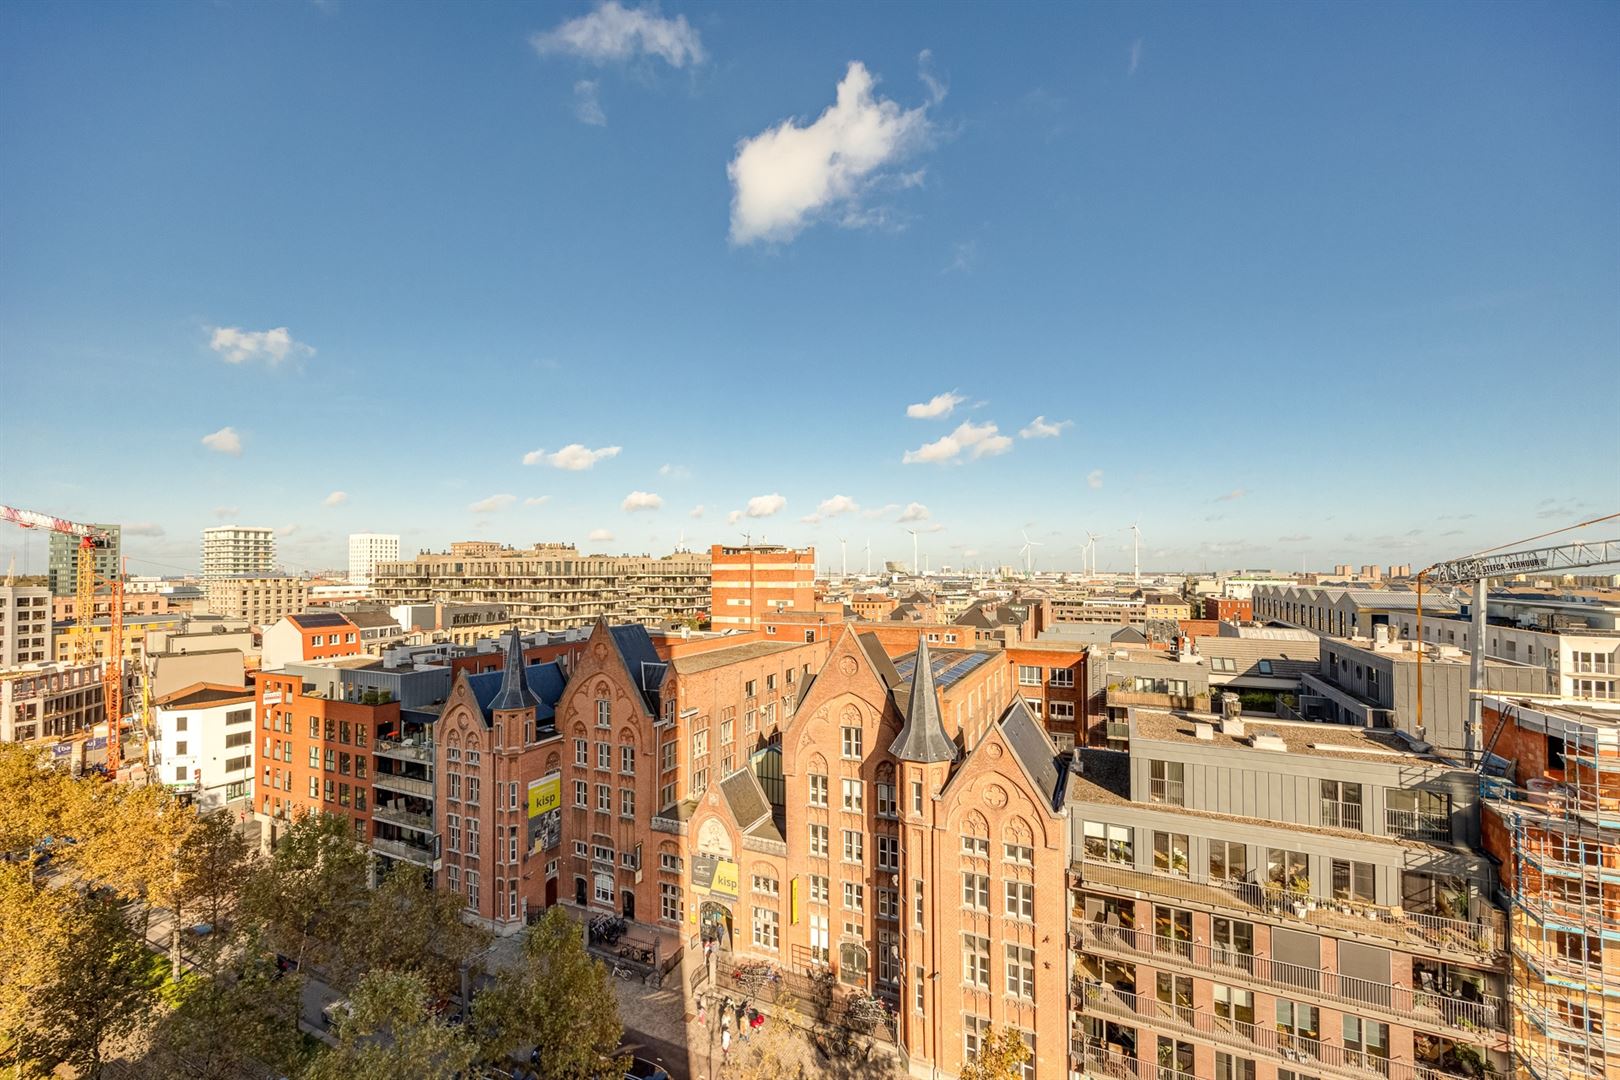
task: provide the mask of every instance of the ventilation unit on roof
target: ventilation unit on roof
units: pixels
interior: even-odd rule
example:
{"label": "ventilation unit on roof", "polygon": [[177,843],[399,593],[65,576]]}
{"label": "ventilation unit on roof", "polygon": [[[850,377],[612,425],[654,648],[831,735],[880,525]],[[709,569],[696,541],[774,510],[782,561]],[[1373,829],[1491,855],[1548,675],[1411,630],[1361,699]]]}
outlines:
{"label": "ventilation unit on roof", "polygon": [[1283,753],[1287,752],[1287,745],[1279,736],[1268,734],[1256,734],[1250,742],[1253,749]]}

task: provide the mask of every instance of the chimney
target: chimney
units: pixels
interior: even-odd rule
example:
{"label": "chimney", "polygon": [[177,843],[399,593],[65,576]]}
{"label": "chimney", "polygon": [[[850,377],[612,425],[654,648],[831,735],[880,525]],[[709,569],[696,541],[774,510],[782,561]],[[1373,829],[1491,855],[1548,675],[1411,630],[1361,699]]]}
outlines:
{"label": "chimney", "polygon": [[1374,626],[1374,639],[1375,647],[1387,646],[1390,642],[1388,625],[1383,624],[1379,624]]}
{"label": "chimney", "polygon": [[1240,738],[1245,735],[1246,729],[1241,717],[1241,701],[1238,694],[1226,691],[1221,698],[1221,729],[1222,733],[1235,738]]}

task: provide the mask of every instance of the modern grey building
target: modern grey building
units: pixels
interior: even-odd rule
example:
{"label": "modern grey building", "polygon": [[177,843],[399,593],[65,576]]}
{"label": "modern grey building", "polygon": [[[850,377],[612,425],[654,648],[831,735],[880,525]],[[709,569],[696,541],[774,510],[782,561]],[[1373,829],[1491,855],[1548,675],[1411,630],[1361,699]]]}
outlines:
{"label": "modern grey building", "polygon": [[[53,596],[71,596],[76,595],[80,539],[75,536],[52,532],[49,537],[48,583]],[[115,524],[92,523],[92,527],[108,534],[107,546],[96,548],[95,565],[98,579],[113,580],[121,571],[121,525]]]}

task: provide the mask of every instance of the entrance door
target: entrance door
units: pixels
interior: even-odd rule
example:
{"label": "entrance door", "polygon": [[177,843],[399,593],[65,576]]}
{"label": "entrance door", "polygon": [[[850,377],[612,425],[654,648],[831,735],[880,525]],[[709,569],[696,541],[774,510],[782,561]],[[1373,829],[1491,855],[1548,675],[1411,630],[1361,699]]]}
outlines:
{"label": "entrance door", "polygon": [[626,889],[621,892],[622,899],[621,912],[623,918],[628,921],[633,921],[635,918],[635,895],[633,890]]}
{"label": "entrance door", "polygon": [[553,877],[546,880],[544,898],[546,908],[556,905],[558,898],[558,883],[557,878]]}
{"label": "entrance door", "polygon": [[575,903],[583,908],[587,903],[587,882],[585,878],[581,877],[575,877]]}

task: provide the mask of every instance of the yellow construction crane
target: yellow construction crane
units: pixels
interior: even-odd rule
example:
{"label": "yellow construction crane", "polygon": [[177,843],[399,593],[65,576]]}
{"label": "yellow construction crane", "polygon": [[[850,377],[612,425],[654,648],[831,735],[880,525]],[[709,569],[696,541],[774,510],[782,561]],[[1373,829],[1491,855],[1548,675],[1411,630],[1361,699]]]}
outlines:
{"label": "yellow construction crane", "polygon": [[[73,660],[75,664],[88,665],[96,662],[92,628],[96,588],[96,553],[111,546],[111,535],[95,526],[75,522],[36,512],[0,505],[0,519],[27,529],[39,529],[77,538],[76,599]],[[103,678],[104,707],[108,725],[107,748],[107,774],[115,780],[122,761],[123,664],[123,576],[116,571],[105,582],[109,589],[109,627]]]}

